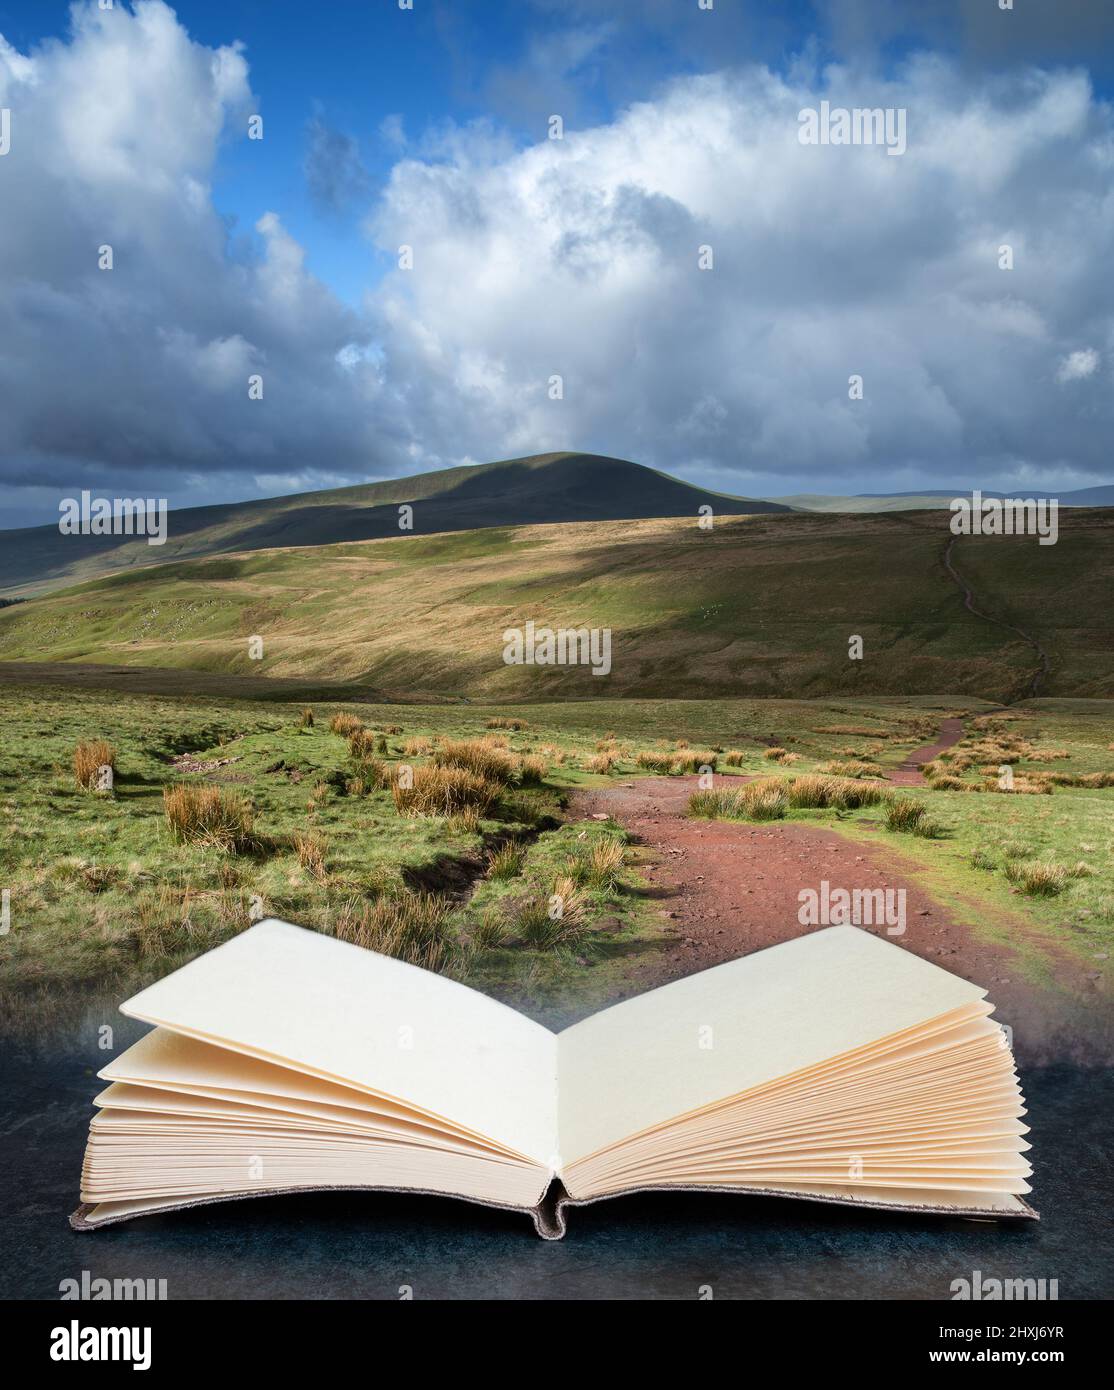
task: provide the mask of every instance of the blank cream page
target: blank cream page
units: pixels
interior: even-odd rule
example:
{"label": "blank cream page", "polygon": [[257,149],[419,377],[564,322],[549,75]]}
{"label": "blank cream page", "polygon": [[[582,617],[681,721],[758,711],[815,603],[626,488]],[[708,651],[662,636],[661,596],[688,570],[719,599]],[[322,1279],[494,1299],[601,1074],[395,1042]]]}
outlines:
{"label": "blank cream page", "polygon": [[196,1037],[397,1098],[493,1139],[527,1158],[547,1165],[556,1151],[556,1035],[513,1010],[462,985],[400,961],[282,922],[270,920],[255,926],[146,989],[121,1006],[123,1013]]}
{"label": "blank cream page", "polygon": [[832,927],[699,973],[605,1010],[558,1034],[560,1156],[565,1166],[643,1130],[886,1037],[983,998],[986,992],[895,945],[854,927]]}

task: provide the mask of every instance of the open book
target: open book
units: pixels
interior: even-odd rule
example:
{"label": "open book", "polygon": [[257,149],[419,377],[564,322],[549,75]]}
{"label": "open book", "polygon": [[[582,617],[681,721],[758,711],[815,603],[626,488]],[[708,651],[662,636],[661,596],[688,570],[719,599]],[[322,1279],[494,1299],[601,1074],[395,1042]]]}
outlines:
{"label": "open book", "polygon": [[476,991],[400,961],[271,919],[257,925],[132,997],[121,1011],[158,1026],[99,1073],[111,1084],[96,1098],[74,1227],[87,1229],[171,1208],[277,1192],[375,1188],[443,1194],[527,1212],[547,1239],[564,1235],[566,1207],[635,1191],[682,1188],[764,1194],[980,1218],[1028,1218],[1023,1103],[1008,1045],[980,988],[853,926],[829,928],[705,971],[614,1006],[556,1034]]}

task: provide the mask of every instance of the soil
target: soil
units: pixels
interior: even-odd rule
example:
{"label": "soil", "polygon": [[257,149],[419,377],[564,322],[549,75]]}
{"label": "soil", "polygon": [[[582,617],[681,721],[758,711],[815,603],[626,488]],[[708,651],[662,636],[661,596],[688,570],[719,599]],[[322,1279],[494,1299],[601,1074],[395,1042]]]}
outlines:
{"label": "soil", "polygon": [[[662,951],[642,955],[623,995],[637,993],[818,929],[798,922],[798,890],[828,882],[833,889],[906,889],[905,933],[891,936],[884,924],[865,928],[985,988],[1000,1021],[1013,1027],[1015,1052],[1021,1062],[1031,1064],[1069,1060],[1091,1064],[1114,1060],[1108,1005],[1098,996],[1098,975],[1066,949],[1058,950],[1049,970],[1056,984],[1036,985],[1023,976],[1018,952],[985,938],[950,913],[915,879],[919,866],[885,846],[860,845],[833,831],[790,821],[752,824],[689,819],[685,812],[696,778],[648,777],[633,782],[579,791],[570,806],[571,818],[611,815],[644,848],[641,869],[670,934]],[[1004,920],[1003,914],[980,903],[977,910],[1023,940],[1031,929],[1021,917]],[[945,725],[939,743],[910,755],[910,764],[956,741]]]}
{"label": "soil", "polygon": [[921,765],[934,759],[941,753],[956,745],[964,736],[964,721],[959,718],[947,718],[942,721],[937,739],[934,743],[917,748],[909,753],[904,763],[887,773],[887,780],[893,785],[902,786],[925,785],[925,779],[920,770]]}

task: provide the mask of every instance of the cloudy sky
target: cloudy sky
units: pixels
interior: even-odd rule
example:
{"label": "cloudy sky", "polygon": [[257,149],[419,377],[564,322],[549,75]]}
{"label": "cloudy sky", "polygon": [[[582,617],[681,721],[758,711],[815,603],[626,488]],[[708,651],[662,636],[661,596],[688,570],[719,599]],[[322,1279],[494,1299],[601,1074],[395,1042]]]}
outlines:
{"label": "cloudy sky", "polygon": [[[568,447],[628,457],[725,491],[755,495],[1040,485],[1065,489],[1110,481],[1114,407],[1114,8],[1102,0],[1018,0],[1012,12],[989,0],[715,0],[711,12],[691,0],[414,0],[412,11],[385,0],[307,6],[294,0],[79,2],[0,3],[0,103],[8,124],[0,164],[0,527],[56,520],[59,495],[166,496],[174,506],[269,495]],[[907,149],[801,144],[798,112],[821,103],[905,111]],[[248,399],[251,376],[263,377],[263,400]],[[850,376],[862,376],[862,400],[849,399]],[[251,117],[262,116],[263,139],[249,139]]]}

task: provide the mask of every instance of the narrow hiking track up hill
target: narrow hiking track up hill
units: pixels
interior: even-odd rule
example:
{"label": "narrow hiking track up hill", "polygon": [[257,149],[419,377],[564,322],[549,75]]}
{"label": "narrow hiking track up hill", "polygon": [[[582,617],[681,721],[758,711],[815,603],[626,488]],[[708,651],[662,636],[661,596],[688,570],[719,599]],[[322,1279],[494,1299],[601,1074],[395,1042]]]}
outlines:
{"label": "narrow hiking track up hill", "polygon": [[977,606],[973,588],[956,567],[953,558],[953,551],[958,537],[952,536],[946,546],[942,557],[945,568],[962,593],[965,608],[980,619],[1014,633],[1033,649],[1039,664],[1019,694],[1006,699],[1004,703],[1012,703],[1018,699],[1038,697],[1041,688],[1051,673],[1051,663],[1048,654],[1038,639],[1018,626],[992,616]]}

